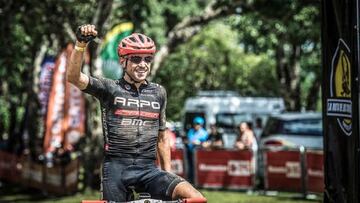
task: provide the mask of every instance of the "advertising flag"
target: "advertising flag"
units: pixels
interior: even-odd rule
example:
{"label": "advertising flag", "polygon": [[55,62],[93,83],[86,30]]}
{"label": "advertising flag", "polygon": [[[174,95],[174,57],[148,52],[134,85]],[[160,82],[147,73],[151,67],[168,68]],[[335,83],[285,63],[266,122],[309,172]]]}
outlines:
{"label": "advertising flag", "polygon": [[324,155],[325,187],[324,202],[360,202],[359,180],[359,92],[358,72],[359,66],[359,0],[334,0],[332,1],[322,1],[322,63],[323,73],[322,92],[324,140]]}

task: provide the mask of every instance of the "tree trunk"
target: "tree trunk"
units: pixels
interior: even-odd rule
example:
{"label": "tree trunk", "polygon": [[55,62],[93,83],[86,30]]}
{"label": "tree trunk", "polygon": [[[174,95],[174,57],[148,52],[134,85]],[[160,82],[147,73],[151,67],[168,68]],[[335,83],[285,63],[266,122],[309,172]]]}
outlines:
{"label": "tree trunk", "polygon": [[315,79],[312,84],[312,85],[309,90],[306,100],[306,109],[309,110],[316,111],[317,103],[318,99],[320,94],[319,95],[321,85],[321,81],[320,77],[322,77],[318,74],[317,73]]}
{"label": "tree trunk", "polygon": [[280,91],[285,101],[286,109],[290,111],[299,111],[301,108],[300,85],[300,58],[301,50],[300,45],[292,45],[292,49],[288,52],[290,52],[288,57],[285,51],[285,43],[279,43],[280,44],[276,49],[276,64],[277,76],[280,83],[281,90]]}

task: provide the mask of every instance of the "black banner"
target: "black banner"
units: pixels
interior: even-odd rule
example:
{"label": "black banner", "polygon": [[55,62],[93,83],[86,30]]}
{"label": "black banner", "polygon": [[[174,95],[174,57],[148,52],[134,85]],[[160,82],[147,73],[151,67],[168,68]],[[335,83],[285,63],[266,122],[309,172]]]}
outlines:
{"label": "black banner", "polygon": [[324,165],[325,175],[325,187],[324,202],[334,202],[338,203],[347,202],[360,202],[359,179],[359,93],[358,72],[359,66],[359,0],[322,0],[322,46],[323,80],[322,84],[323,104],[324,149],[325,157]]}

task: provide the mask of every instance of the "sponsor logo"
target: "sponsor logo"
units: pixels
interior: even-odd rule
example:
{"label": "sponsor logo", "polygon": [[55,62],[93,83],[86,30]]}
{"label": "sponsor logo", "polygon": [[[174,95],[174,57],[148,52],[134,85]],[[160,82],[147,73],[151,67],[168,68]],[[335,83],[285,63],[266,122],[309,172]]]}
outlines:
{"label": "sponsor logo", "polygon": [[125,98],[121,97],[115,97],[114,101],[114,105],[120,105],[129,107],[133,106],[134,107],[139,107],[141,108],[147,106],[152,108],[153,109],[160,109],[160,103],[155,101],[151,102],[146,100],[130,99]]}
{"label": "sponsor logo", "polygon": [[146,112],[142,111],[137,111],[127,110],[117,109],[114,113],[115,115],[132,116],[138,116],[148,118],[152,118],[156,119],[159,118],[159,113]]}
{"label": "sponsor logo", "polygon": [[325,173],[321,170],[315,169],[308,169],[308,175],[314,177],[323,178],[324,174]]}
{"label": "sponsor logo", "polygon": [[225,172],[230,176],[250,176],[251,174],[251,165],[250,161],[230,160],[227,163],[227,165],[219,164],[207,164],[203,163],[199,164],[199,171],[216,172]]}
{"label": "sponsor logo", "polygon": [[301,171],[300,162],[290,162],[290,161],[285,163],[285,166],[273,166],[269,165],[267,169],[268,173],[279,174],[286,174],[284,175],[288,178],[300,178],[301,176]]}
{"label": "sponsor logo", "polygon": [[131,119],[123,118],[121,121],[120,125],[131,125],[146,126],[152,126],[153,122],[151,121],[145,121],[141,119]]}
{"label": "sponsor logo", "polygon": [[350,54],[350,50],[346,43],[341,39],[340,39],[336,50],[332,59],[331,69],[330,84],[330,97],[327,101],[327,116],[335,117],[339,126],[346,135],[349,136],[352,134],[352,112],[351,89],[351,69]]}

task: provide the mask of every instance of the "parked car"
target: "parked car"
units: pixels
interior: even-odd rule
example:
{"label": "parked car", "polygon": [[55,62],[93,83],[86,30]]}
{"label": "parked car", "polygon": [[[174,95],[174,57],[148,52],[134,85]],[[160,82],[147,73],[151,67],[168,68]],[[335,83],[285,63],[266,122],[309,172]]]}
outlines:
{"label": "parked car", "polygon": [[303,113],[297,112],[295,113],[284,113],[272,116],[268,120],[265,126],[260,139],[260,149],[271,147],[275,147],[298,148],[303,145],[306,149],[323,149],[323,138],[322,121],[322,117],[321,113]]}
{"label": "parked car", "polygon": [[311,113],[295,112],[293,113],[283,113],[275,115],[270,116],[267,121],[264,128],[260,138],[259,145],[259,151],[257,159],[258,166],[257,171],[257,187],[263,188],[264,180],[264,173],[263,150],[268,149],[298,149],[302,146],[306,149],[323,150],[323,140],[322,117],[321,113]]}

